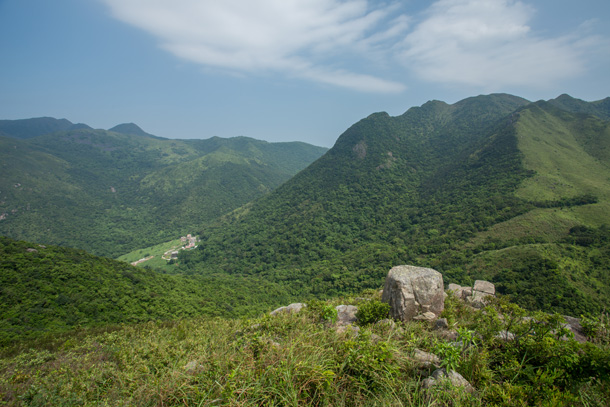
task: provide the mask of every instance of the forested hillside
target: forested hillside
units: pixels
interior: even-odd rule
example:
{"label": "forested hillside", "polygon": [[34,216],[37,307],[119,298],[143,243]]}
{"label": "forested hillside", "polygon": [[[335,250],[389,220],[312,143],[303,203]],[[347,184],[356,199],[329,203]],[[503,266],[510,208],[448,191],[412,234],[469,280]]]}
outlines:
{"label": "forested hillside", "polygon": [[[76,125],[76,129],[41,135],[24,140],[15,138],[0,137],[0,164],[3,175],[0,179],[0,233],[6,236],[44,243],[57,244],[84,249],[91,253],[113,257],[190,233],[207,222],[274,189],[323,154],[326,149],[301,143],[269,143],[243,137],[228,139],[214,138],[206,140],[170,140],[151,136],[132,123],[114,127],[115,131],[95,130]],[[43,126],[38,119],[0,123],[14,135]],[[48,124],[44,129],[56,128]]]}
{"label": "forested hillside", "polygon": [[126,263],[91,255],[81,250],[62,247],[41,245],[0,237],[0,347],[20,339],[35,338],[80,327],[96,327],[156,320],[172,320],[203,315],[210,317],[256,316],[274,306],[277,301],[288,301],[276,284],[256,278],[239,278],[228,276],[192,276],[166,275],[147,269],[136,268]]}
{"label": "forested hillside", "polygon": [[466,99],[451,106],[435,100],[395,118],[380,112],[358,122],[340,136],[333,148],[323,157],[269,195],[233,212],[202,232],[202,243],[198,251],[182,255],[180,269],[187,274],[204,274],[221,271],[233,275],[257,275],[284,285],[290,294],[328,296],[379,286],[387,270],[398,263],[434,267],[445,274],[447,281],[465,284],[482,277],[497,281],[501,292],[509,294],[526,306],[574,314],[600,310],[610,297],[608,258],[608,214],[610,173],[606,147],[610,140],[606,118],[608,103],[602,101],[590,104],[563,96],[556,101],[531,103],[515,96],[499,94]]}

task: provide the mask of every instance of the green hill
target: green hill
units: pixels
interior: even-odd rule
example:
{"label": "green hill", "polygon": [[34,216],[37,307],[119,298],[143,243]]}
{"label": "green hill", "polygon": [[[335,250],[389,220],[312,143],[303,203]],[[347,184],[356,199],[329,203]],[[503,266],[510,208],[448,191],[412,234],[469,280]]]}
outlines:
{"label": "green hill", "polygon": [[42,117],[40,118],[14,120],[0,120],[0,136],[24,139],[35,137],[46,134],[61,131],[66,131],[70,129],[75,125],[66,119],[57,119],[49,117]]}
{"label": "green hill", "polygon": [[0,138],[0,161],[3,173],[0,182],[0,233],[14,238],[81,248],[96,254],[115,257],[133,250],[174,239],[239,206],[274,189],[323,154],[326,149],[300,143],[269,143],[247,138],[196,140],[173,140],[150,137],[145,133],[133,134],[134,128],[130,125],[119,127],[120,132],[86,129],[79,129],[43,135],[27,139]]}
{"label": "green hill", "polygon": [[155,320],[172,320],[203,315],[228,317],[260,314],[272,307],[279,301],[288,301],[275,284],[256,278],[235,278],[228,276],[191,277],[162,274],[151,270],[133,267],[124,262],[93,256],[81,250],[55,246],[46,246],[0,237],[0,346],[25,338],[38,338],[48,334],[59,333],[79,327],[95,327]]}
{"label": "green hill", "polygon": [[[200,249],[182,256],[180,269],[193,275],[217,272],[240,275],[258,275],[286,286],[288,293],[309,296],[337,295],[379,286],[386,271],[394,264],[414,264],[431,266],[443,272],[448,280],[466,284],[480,277],[496,279],[500,289],[525,305],[571,313],[600,310],[610,297],[606,229],[597,229],[607,222],[609,163],[606,152],[608,122],[594,116],[563,110],[548,102],[531,103],[514,96],[499,94],[466,99],[451,106],[434,100],[394,118],[378,112],[348,128],[327,154],[269,195],[233,212],[215,225],[202,231]],[[582,233],[598,235],[594,248],[573,245]],[[510,247],[515,255],[508,259],[500,251]]]}

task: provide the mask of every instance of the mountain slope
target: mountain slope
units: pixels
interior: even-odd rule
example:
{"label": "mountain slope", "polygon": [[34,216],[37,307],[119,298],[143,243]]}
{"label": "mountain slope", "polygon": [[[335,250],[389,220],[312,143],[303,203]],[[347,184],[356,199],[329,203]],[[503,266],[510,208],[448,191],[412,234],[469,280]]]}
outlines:
{"label": "mountain slope", "polygon": [[43,135],[25,140],[2,138],[0,148],[4,175],[0,181],[0,233],[10,237],[81,248],[93,253],[115,257],[135,249],[170,240],[193,231],[197,227],[274,189],[327,150],[301,143],[273,144],[246,138],[199,140],[172,140],[100,130],[79,129]]}
{"label": "mountain slope", "polygon": [[[421,252],[439,251],[462,234],[468,236],[480,226],[470,224],[462,231],[461,219],[475,216],[470,213],[455,213],[458,217],[441,216],[440,210],[451,204],[431,202],[422,196],[431,193],[429,188],[421,188],[425,184],[434,184],[434,175],[455,158],[468,155],[468,151],[484,146],[485,129],[527,101],[507,95],[493,95],[488,97],[474,98],[452,106],[439,102],[430,102],[419,108],[413,108],[401,116],[393,118],[383,113],[372,115],[349,128],[327,154],[271,194],[229,217],[215,229],[206,229],[202,249],[186,258],[184,267],[201,272],[222,268],[226,271],[246,273],[268,271],[276,277],[315,279],[304,288],[318,294],[336,291],[333,281],[354,285],[354,289],[379,285],[379,280],[389,266],[398,262],[413,262]],[[482,211],[489,202],[479,202],[480,196],[464,196],[458,189],[459,198],[473,201],[472,212]],[[479,114],[480,105],[489,103],[488,115]],[[483,194],[484,190],[474,189],[468,193]],[[473,177],[487,173],[481,168]],[[481,163],[486,156],[482,154],[475,164]],[[489,187],[495,189],[490,180],[486,180]]]}
{"label": "mountain slope", "polygon": [[102,326],[153,320],[167,320],[204,315],[213,316],[257,315],[275,305],[277,301],[286,301],[275,284],[255,278],[233,278],[225,276],[201,277],[190,277],[166,275],[150,270],[133,267],[123,262],[93,256],[81,250],[36,244],[0,237],[0,346],[5,345],[16,339],[40,337],[45,334],[61,332],[78,327]]}
{"label": "mountain slope", "polygon": [[[208,273],[220,270],[232,274],[258,274],[286,285],[288,291],[319,296],[334,295],[378,286],[390,266],[397,264],[414,264],[438,268],[451,281],[466,283],[477,278],[499,278],[507,259],[495,261],[493,247],[521,246],[534,255],[514,256],[514,265],[522,270],[542,268],[559,277],[538,293],[531,289],[521,299],[524,304],[575,313],[597,309],[610,297],[607,267],[593,264],[585,247],[568,254],[564,241],[572,237],[571,228],[580,225],[596,228],[607,220],[608,188],[607,159],[603,147],[608,141],[606,130],[608,123],[592,116],[561,110],[547,103],[531,104],[523,99],[508,95],[490,95],[466,99],[453,105],[432,101],[395,118],[382,113],[372,115],[349,128],[327,154],[271,194],[233,213],[213,228],[206,228],[199,251],[184,254],[181,267],[188,273]],[[548,247],[526,246],[531,243],[548,242],[538,225],[547,221],[560,230],[552,241],[559,246]],[[576,215],[567,224],[563,215],[553,219],[543,216],[538,224],[532,221],[540,211],[560,211],[563,206]],[[525,284],[504,285],[505,292],[517,295],[516,288],[531,288],[542,281],[513,276]],[[553,295],[561,298],[539,304],[536,297],[546,295],[555,289]],[[596,270],[586,279],[579,279],[580,270],[590,266]],[[540,230],[527,241],[518,230]],[[562,261],[551,263],[544,262],[554,253],[562,253]],[[510,224],[529,218],[521,228],[513,231]],[[502,228],[503,237],[493,234],[494,228]],[[555,188],[557,182],[567,186],[564,190]],[[573,267],[563,267],[571,258]],[[599,176],[582,176],[595,171]],[[553,134],[552,140],[540,135]],[[588,283],[596,289],[584,289]]]}

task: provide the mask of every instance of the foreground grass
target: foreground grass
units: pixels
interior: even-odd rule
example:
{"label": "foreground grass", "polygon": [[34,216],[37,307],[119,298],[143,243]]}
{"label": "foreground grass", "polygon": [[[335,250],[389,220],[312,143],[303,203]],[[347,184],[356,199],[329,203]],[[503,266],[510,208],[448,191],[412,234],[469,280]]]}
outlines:
{"label": "foreground grass", "polygon": [[[545,331],[541,340],[549,345],[532,353],[535,343],[528,345],[529,356],[522,358],[517,345],[501,344],[490,335],[503,325],[492,307],[485,313],[476,313],[450,297],[445,313],[451,325],[470,338],[468,346],[452,344],[443,340],[426,322],[402,325],[374,324],[360,328],[359,334],[337,332],[319,311],[357,300],[345,299],[312,306],[298,314],[268,315],[252,320],[194,319],[162,323],[155,322],[96,331],[82,331],[5,348],[0,359],[0,405],[17,406],[170,406],[174,405],[205,406],[296,406],[301,405],[352,406],[385,405],[389,406],[566,405],[601,406],[609,404],[607,374],[602,378],[603,369],[574,376],[574,372],[566,370],[569,363],[548,365],[574,351],[584,354],[591,351],[571,341],[560,341]],[[431,370],[417,364],[410,356],[416,348],[439,353],[443,349],[451,349],[458,353],[443,353],[446,367],[453,365],[478,391],[470,396],[460,388],[423,389],[421,383]],[[598,363],[608,369],[609,352],[606,345],[595,346]],[[507,307],[505,322],[522,311]],[[477,340],[469,328],[477,329]],[[579,362],[579,368],[590,365]],[[572,359],[571,369],[578,364]],[[546,362],[533,361],[546,358]]]}

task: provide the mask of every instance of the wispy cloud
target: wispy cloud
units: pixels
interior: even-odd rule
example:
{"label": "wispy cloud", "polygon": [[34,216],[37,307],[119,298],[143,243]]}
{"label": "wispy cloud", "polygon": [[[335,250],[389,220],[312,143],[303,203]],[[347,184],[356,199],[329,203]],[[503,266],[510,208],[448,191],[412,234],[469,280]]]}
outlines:
{"label": "wispy cloud", "polygon": [[332,85],[372,92],[401,92],[405,88],[403,84],[344,68],[336,68],[336,56],[340,54],[352,57],[363,52],[362,47],[369,49],[383,41],[396,37],[405,26],[403,21],[393,19],[389,25],[383,25],[396,6],[371,7],[367,0],[256,0],[104,0],[111,8],[113,14],[116,18],[150,32],[160,39],[161,47],[181,58],[205,65],[245,72],[276,71]]}
{"label": "wispy cloud", "polygon": [[[597,40],[574,28],[574,34],[548,38],[536,33],[529,24],[537,11],[520,0],[438,0],[421,14],[407,15],[404,4],[375,2],[367,0],[104,0],[110,7],[115,17],[155,35],[159,40],[161,47],[179,57],[209,67],[215,67],[239,73],[277,72],[285,75],[360,91],[385,93],[402,92],[406,85],[387,78],[388,67],[393,68],[394,77],[411,72],[424,81],[451,84],[463,84],[479,88],[494,90],[513,85],[543,87],[585,72],[584,56]],[[385,68],[377,73],[364,72],[362,66],[372,66],[372,61]]]}
{"label": "wispy cloud", "polygon": [[536,34],[528,24],[535,14],[535,10],[522,2],[510,0],[440,0],[429,8],[422,19],[405,38],[399,57],[404,65],[427,81],[455,84],[464,84],[487,89],[501,89],[506,86],[515,85],[535,87],[548,87],[563,79],[582,73],[585,69],[583,53],[591,48],[591,41],[585,41],[580,37],[566,35],[558,38],[545,38]]}

